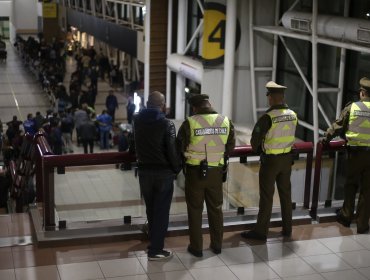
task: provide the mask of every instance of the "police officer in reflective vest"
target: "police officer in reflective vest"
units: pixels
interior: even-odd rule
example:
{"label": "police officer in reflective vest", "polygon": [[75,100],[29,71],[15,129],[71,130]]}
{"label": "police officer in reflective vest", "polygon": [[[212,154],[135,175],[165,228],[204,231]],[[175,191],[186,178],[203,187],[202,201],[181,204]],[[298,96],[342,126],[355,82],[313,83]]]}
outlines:
{"label": "police officer in reflective vest", "polygon": [[282,220],[282,234],[287,237],[291,237],[292,227],[292,215],[291,184],[290,180],[291,174],[291,166],[293,162],[291,150],[295,140],[295,134],[297,123],[297,116],[295,112],[288,108],[284,101],[284,92],[286,87],[271,81],[266,84],[268,101],[271,107],[260,117],[253,130],[252,134],[251,143],[253,151],[261,154],[260,159],[259,184],[260,201],[259,202],[259,211],[256,225],[254,229],[248,232],[241,232],[242,237],[266,241],[267,237],[273,202],[274,191],[276,183],[280,199]]}
{"label": "police officer in reflective vest", "polygon": [[196,94],[188,100],[195,115],[187,118],[180,127],[177,138],[179,149],[182,153],[184,163],[185,181],[185,192],[188,214],[189,231],[190,243],[187,250],[193,255],[197,257],[203,257],[202,219],[204,200],[207,208],[210,236],[211,241],[210,248],[216,254],[221,253],[223,234],[223,214],[222,210],[223,200],[223,191],[222,187],[223,179],[224,155],[233,150],[235,145],[234,130],[233,125],[228,118],[219,114],[212,108],[207,95],[203,94]]}
{"label": "police officer in reflective vest", "polygon": [[337,214],[337,221],[346,227],[349,227],[354,214],[355,200],[357,191],[360,187],[360,194],[357,209],[357,233],[367,233],[369,229],[370,203],[370,111],[370,80],[365,77],[359,80],[360,86],[359,93],[360,101],[348,104],[342,111],[340,116],[328,129],[323,139],[321,140],[324,145],[329,143],[331,139],[336,136],[345,135],[347,142],[348,157],[347,164],[347,175],[344,190],[344,202],[342,207]]}

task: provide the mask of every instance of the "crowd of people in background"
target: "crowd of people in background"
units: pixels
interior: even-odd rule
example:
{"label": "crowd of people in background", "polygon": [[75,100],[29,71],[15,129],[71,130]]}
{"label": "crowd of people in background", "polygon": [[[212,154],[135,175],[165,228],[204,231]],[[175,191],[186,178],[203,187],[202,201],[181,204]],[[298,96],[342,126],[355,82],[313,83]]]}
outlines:
{"label": "crowd of people in background", "polygon": [[[75,153],[72,139],[76,138],[77,146],[83,146],[84,153],[93,153],[95,143],[99,143],[100,149],[105,150],[117,145],[120,152],[128,149],[127,138],[131,130],[130,124],[123,126],[116,122],[115,114],[119,107],[117,98],[113,89],[109,90],[105,103],[105,109],[98,113],[95,109],[96,98],[98,94],[98,80],[106,81],[112,86],[124,87],[118,67],[100,50],[97,54],[94,48],[85,49],[78,48],[73,52],[68,52],[64,41],[54,41],[48,45],[40,34],[38,40],[32,37],[26,39],[18,36],[14,45],[26,66],[35,74],[42,88],[49,95],[50,107],[46,112],[29,113],[24,121],[20,120],[15,116],[10,120],[5,120],[6,128],[0,120],[2,149],[5,165],[9,160],[17,157],[25,134],[35,135],[40,129],[47,137],[48,142],[54,154]],[[71,77],[68,91],[64,83],[66,72],[66,55],[73,56],[77,66]],[[133,105],[130,101],[127,106],[132,109]]]}

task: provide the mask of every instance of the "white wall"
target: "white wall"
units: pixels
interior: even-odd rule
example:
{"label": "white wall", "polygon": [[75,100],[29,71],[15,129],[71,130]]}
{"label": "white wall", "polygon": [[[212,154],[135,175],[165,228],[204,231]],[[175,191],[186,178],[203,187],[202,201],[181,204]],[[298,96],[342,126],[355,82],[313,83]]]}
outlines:
{"label": "white wall", "polygon": [[38,19],[37,0],[13,0],[12,3],[11,21],[12,25],[16,30],[14,31],[27,31],[37,33],[38,27],[37,23]]}
{"label": "white wall", "polygon": [[0,0],[0,17],[10,17],[11,13],[11,2],[13,1],[9,0]]}

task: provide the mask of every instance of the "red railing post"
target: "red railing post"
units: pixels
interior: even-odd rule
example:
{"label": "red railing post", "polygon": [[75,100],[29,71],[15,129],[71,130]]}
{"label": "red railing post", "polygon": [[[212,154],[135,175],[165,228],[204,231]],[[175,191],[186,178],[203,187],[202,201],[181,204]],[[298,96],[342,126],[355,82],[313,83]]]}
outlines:
{"label": "red railing post", "polygon": [[303,207],[307,209],[309,209],[310,198],[311,188],[312,169],[313,157],[313,149],[312,151],[307,153],[306,164],[306,170],[305,183],[304,198],[304,202]]}
{"label": "red railing post", "polygon": [[43,197],[44,191],[44,182],[43,173],[42,158],[43,156],[48,154],[52,154],[52,152],[44,134],[45,133],[39,132],[37,133],[36,133],[34,137],[35,153],[35,161],[36,165],[35,169],[36,187],[36,201],[38,202],[42,202],[44,201]]}
{"label": "red railing post", "polygon": [[36,148],[37,150],[35,158],[35,162],[36,166],[35,169],[36,189],[36,201],[39,202],[43,202],[43,189],[44,191],[43,182],[43,172],[42,161],[42,157],[39,145],[37,144],[36,143]]}
{"label": "red railing post", "polygon": [[319,196],[320,184],[321,174],[322,152],[323,154],[323,144],[320,142],[318,142],[316,148],[316,155],[315,164],[314,175],[313,190],[311,206],[310,210],[310,214],[313,219],[316,219],[317,215],[317,211]]}
{"label": "red railing post", "polygon": [[319,142],[317,143],[316,152],[315,167],[314,172],[313,191],[311,207],[310,212],[311,217],[315,219],[317,218],[317,213],[319,197],[320,188],[321,174],[322,160],[323,152],[326,151],[333,151],[335,152],[346,149],[346,144],[344,140],[340,140],[338,141],[331,141],[328,145],[324,146],[323,144]]}
{"label": "red railing post", "polygon": [[54,182],[54,168],[52,167],[47,166],[43,165],[43,186],[44,194],[43,198],[44,220],[44,225],[45,229],[51,228],[55,227],[55,211]]}

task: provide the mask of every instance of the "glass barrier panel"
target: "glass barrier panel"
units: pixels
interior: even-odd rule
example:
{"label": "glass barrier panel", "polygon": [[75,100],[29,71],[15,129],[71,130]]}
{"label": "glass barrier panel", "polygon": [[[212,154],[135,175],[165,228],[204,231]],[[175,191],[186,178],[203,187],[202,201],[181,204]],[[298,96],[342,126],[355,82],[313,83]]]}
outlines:
{"label": "glass barrier panel", "polygon": [[[71,222],[86,222],[121,219],[125,216],[130,216],[134,218],[146,218],[145,205],[140,193],[139,181],[135,174],[135,170],[122,170],[114,164],[106,165],[66,167],[65,174],[58,174],[57,169],[54,170],[56,219]],[[243,164],[233,160],[229,165],[229,172],[227,181],[223,184],[224,201],[223,208],[224,212],[236,212],[238,207],[243,207],[247,210],[258,210],[259,198],[259,161],[253,161]],[[291,180],[292,184],[292,199],[298,207],[303,205],[306,164],[305,157],[294,161]],[[174,183],[175,188],[170,211],[171,215],[187,215],[185,196],[185,177],[181,171]],[[273,203],[274,212],[280,212],[279,192],[275,191]],[[324,173],[331,174],[330,161],[323,165]],[[202,210],[206,213],[206,207]]]}

